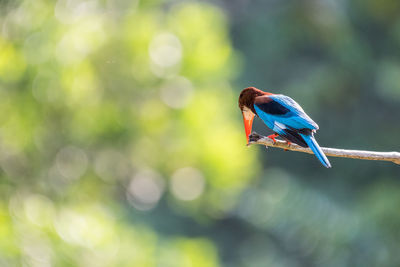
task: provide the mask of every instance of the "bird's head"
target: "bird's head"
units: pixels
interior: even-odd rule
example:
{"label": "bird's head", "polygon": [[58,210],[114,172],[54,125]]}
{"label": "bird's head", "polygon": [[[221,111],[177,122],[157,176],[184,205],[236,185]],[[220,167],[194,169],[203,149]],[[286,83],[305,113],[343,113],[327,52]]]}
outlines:
{"label": "bird's head", "polygon": [[266,95],[272,95],[271,93],[265,92],[262,91],[254,87],[250,87],[243,89],[239,97],[239,107],[242,112],[247,142],[249,142],[249,137],[250,133],[251,133],[253,120],[256,113],[255,109],[254,108],[254,102],[256,97]]}

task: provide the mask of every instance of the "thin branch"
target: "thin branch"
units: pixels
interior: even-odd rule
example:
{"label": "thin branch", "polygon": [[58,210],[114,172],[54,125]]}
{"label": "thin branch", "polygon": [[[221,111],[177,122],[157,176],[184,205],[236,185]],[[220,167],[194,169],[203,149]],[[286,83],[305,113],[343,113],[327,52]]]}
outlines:
{"label": "thin branch", "polygon": [[[390,161],[400,165],[400,152],[376,152],[372,151],[352,150],[341,149],[329,148],[321,147],[326,156],[359,159],[369,160]],[[264,145],[267,147],[275,147],[287,150],[296,151],[313,154],[310,148],[304,148],[298,145],[293,143],[289,144],[286,141],[278,140],[275,142],[271,139],[267,137],[259,135],[254,132],[249,136],[249,144],[247,145],[256,144]]]}

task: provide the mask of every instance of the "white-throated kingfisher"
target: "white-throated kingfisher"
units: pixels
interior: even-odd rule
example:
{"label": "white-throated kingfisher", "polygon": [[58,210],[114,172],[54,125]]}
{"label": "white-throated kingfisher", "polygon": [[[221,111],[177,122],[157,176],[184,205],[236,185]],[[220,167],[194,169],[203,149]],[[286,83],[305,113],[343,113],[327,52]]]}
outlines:
{"label": "white-throated kingfisher", "polygon": [[289,97],[281,94],[274,94],[262,91],[254,87],[244,88],[239,97],[239,107],[242,111],[247,141],[248,142],[252,127],[253,120],[256,114],[274,133],[268,137],[275,141],[275,137],[280,136],[287,141],[295,143],[303,147],[309,147],[314,153],[319,160],[325,167],[330,168],[331,164],[323,152],[315,139],[314,134],[319,128],[317,124],[306,114],[299,104]]}

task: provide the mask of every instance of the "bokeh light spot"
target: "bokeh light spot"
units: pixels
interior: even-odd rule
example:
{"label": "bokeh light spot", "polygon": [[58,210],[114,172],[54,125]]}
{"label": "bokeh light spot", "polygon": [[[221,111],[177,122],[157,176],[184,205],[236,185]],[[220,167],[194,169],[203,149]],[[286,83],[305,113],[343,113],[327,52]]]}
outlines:
{"label": "bokeh light spot", "polygon": [[58,153],[56,157],[56,165],[58,170],[63,177],[67,179],[75,179],[79,178],[83,175],[87,168],[88,164],[88,159],[85,153],[82,149],[72,146],[68,146],[61,149]]}
{"label": "bokeh light spot", "polygon": [[78,21],[78,20],[90,15],[95,14],[98,9],[97,5],[97,1],[93,1],[67,0],[58,0],[55,6],[54,11],[55,17],[61,22],[65,24],[70,24]]}
{"label": "bokeh light spot", "polygon": [[61,64],[68,65],[73,64],[78,62],[82,60],[90,53],[97,48],[104,42],[106,37],[104,31],[103,26],[103,22],[101,17],[94,17],[83,21],[77,25],[72,26],[62,37],[57,46],[55,51],[56,57]]}
{"label": "bokeh light spot", "polygon": [[171,33],[162,33],[155,36],[152,41],[149,47],[149,52],[151,60],[156,64],[162,67],[170,67],[175,65],[181,61],[182,55],[182,46],[180,41],[177,36],[176,36]]}
{"label": "bokeh light spot", "polygon": [[24,199],[24,208],[26,216],[29,220],[36,225],[41,226],[47,226],[52,222],[55,215],[55,210],[54,205],[52,201],[46,197],[42,195],[31,195]]}
{"label": "bokeh light spot", "polygon": [[47,36],[45,36],[43,32],[39,32],[32,34],[25,40],[23,49],[25,58],[28,63],[33,64],[39,64],[44,62],[50,58],[53,54],[53,50],[52,43],[48,42],[47,41]]}
{"label": "bokeh light spot", "polygon": [[205,181],[203,175],[199,170],[192,167],[186,167],[178,170],[172,175],[170,186],[172,192],[175,197],[181,200],[188,201],[193,200],[199,197],[203,193],[205,185]]}
{"label": "bokeh light spot", "polygon": [[184,108],[189,102],[192,97],[193,93],[193,86],[191,82],[187,79],[183,77],[178,77],[168,81],[161,89],[161,98],[164,103],[173,108],[177,109]]}
{"label": "bokeh light spot", "polygon": [[139,210],[149,210],[155,207],[162,195],[164,190],[164,184],[159,174],[152,170],[145,170],[137,173],[132,179],[127,189],[127,198],[130,204]]}

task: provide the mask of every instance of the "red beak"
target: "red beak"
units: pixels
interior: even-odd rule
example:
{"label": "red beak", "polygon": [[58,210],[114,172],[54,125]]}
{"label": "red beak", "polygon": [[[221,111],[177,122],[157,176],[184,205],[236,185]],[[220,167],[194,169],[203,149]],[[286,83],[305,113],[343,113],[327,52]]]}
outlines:
{"label": "red beak", "polygon": [[245,129],[246,136],[247,140],[247,143],[249,143],[249,136],[251,133],[253,120],[255,115],[252,112],[248,111],[242,111],[243,118]]}

